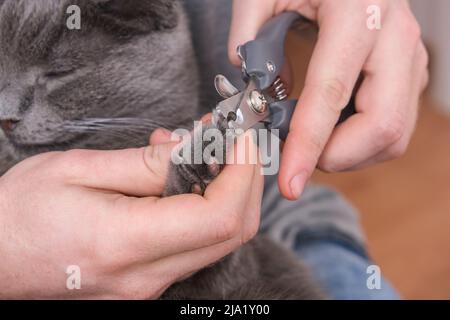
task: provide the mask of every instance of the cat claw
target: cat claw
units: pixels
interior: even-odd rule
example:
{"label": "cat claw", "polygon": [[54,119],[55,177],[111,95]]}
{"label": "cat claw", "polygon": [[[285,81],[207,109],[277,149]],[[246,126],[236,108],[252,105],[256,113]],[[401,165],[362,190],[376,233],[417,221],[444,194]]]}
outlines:
{"label": "cat claw", "polygon": [[221,166],[217,159],[213,158],[212,160],[211,158],[211,163],[207,165],[208,173],[213,177],[214,177],[218,176],[221,170]]}
{"label": "cat claw", "polygon": [[201,186],[198,184],[193,184],[191,188],[191,192],[192,194],[203,195],[203,191]]}

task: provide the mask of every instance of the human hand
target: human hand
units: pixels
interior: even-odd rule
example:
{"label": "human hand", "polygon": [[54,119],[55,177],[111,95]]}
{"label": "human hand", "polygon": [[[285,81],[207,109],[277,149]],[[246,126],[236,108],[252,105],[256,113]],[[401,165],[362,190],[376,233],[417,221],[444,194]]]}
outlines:
{"label": "human hand", "polygon": [[[191,194],[165,198],[159,198],[164,188],[172,144],[155,145],[144,148],[115,151],[89,151],[79,150],[42,154],[21,162],[0,178],[0,252],[2,259],[0,263],[0,298],[157,298],[173,283],[188,276],[228,254],[254,235],[258,227],[263,182],[257,165],[228,165],[206,190],[204,197]],[[80,266],[81,274],[81,290],[66,289],[66,268],[72,265]],[[161,141],[161,131],[156,131],[152,140]]]}
{"label": "human hand", "polygon": [[[284,146],[279,178],[280,190],[287,199],[295,199],[300,196],[306,183],[316,167],[328,172],[332,172],[357,169],[398,157],[404,153],[414,130],[418,111],[419,98],[428,81],[427,63],[428,57],[420,36],[420,30],[406,0],[337,0],[247,0],[234,2],[233,17],[229,45],[230,60],[237,66],[240,62],[236,54],[237,46],[255,38],[258,31],[268,19],[285,11],[297,11],[308,18],[317,22],[319,26],[319,36],[309,65],[304,87],[290,125],[290,132]],[[339,115],[348,102],[361,72],[365,76],[356,95],[356,114],[335,128]],[[378,5],[381,11],[382,26],[380,30],[370,30],[367,26],[367,8],[371,5]]]}

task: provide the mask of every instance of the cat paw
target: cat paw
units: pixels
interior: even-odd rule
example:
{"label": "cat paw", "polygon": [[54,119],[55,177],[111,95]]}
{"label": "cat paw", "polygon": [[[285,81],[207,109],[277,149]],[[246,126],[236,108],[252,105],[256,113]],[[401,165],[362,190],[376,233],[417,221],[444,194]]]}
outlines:
{"label": "cat paw", "polygon": [[210,161],[209,164],[204,163],[200,164],[173,164],[170,166],[166,189],[164,193],[165,196],[169,196],[179,194],[191,193],[201,195],[203,195],[208,185],[219,175],[223,168],[223,164],[221,164],[216,160]]}
{"label": "cat paw", "polygon": [[[169,174],[166,187],[166,192],[163,194],[167,196],[188,193],[203,195],[207,187],[220,173],[224,166],[223,162],[217,159],[226,158],[227,147],[224,143],[225,139],[218,139],[211,142],[204,141],[200,136],[187,142],[191,144],[189,149],[192,154],[186,155],[186,160],[183,156],[183,148],[180,149],[178,156],[182,163],[176,164],[172,163],[169,170]],[[200,148],[204,157],[201,163],[194,164],[188,160],[196,159],[194,152]],[[213,145],[211,154],[204,153],[205,149]],[[209,127],[204,127],[202,131],[195,134],[203,134]],[[216,154],[216,150],[220,150],[220,155]]]}
{"label": "cat paw", "polygon": [[207,170],[210,176],[214,178],[218,176],[222,169],[222,166],[217,159],[213,158],[210,162],[210,164],[207,164]]}

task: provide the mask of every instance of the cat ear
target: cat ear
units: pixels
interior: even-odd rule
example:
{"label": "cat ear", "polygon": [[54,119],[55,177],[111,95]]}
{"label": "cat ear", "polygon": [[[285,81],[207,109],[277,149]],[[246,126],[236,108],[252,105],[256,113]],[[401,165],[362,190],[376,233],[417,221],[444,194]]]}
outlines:
{"label": "cat ear", "polygon": [[100,22],[104,28],[117,32],[124,33],[147,33],[156,30],[161,30],[174,28],[177,24],[176,0],[89,0],[94,3],[95,7],[96,20]]}

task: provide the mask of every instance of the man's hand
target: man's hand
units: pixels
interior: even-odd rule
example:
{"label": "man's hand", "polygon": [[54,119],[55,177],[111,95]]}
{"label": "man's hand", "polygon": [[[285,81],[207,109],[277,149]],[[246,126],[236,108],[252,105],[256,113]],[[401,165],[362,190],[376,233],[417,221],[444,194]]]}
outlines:
{"label": "man's hand", "polygon": [[[43,154],[24,161],[14,167],[0,178],[0,288],[0,298],[157,298],[173,283],[188,276],[228,254],[253,236],[258,228],[263,181],[257,165],[229,165],[207,189],[203,198],[197,195],[181,195],[169,198],[160,198],[165,182],[172,144],[162,144],[139,149],[116,151],[73,151]],[[67,277],[66,270],[71,265],[79,266],[81,271],[81,290],[69,290],[66,286]],[[161,132],[154,135],[156,141],[161,138]]]}
{"label": "man's hand", "polygon": [[[405,152],[416,123],[419,97],[428,81],[427,64],[427,54],[420,36],[420,29],[405,0],[264,0],[234,1],[233,18],[229,43],[229,54],[232,62],[238,66],[239,60],[236,54],[236,47],[254,38],[261,27],[269,18],[284,11],[297,11],[318,23],[320,29],[318,41],[309,65],[305,84],[290,126],[290,131],[284,149],[279,179],[280,190],[286,198],[295,199],[301,195],[305,184],[317,166],[324,171],[331,172],[357,169],[398,157]],[[365,77],[356,95],[356,114],[335,129],[339,115],[348,102],[360,72]],[[381,11],[382,26],[380,30],[370,30],[367,26],[367,8],[372,5],[378,5]]]}

